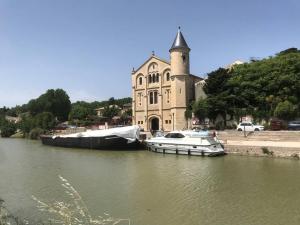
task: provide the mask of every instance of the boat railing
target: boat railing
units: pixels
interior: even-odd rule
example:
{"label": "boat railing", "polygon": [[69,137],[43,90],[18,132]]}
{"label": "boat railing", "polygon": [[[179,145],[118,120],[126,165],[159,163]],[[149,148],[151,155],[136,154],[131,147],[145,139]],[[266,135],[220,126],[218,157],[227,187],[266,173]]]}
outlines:
{"label": "boat railing", "polygon": [[160,146],[165,145],[180,146],[192,146],[192,147],[201,145],[204,146],[210,146],[218,144],[220,144],[216,142],[215,144],[210,144],[212,143],[207,144],[199,143],[195,144],[191,144],[177,143],[165,142],[161,143],[155,142],[149,142],[151,143],[147,142],[150,143],[147,145],[153,145],[151,146],[158,145]]}

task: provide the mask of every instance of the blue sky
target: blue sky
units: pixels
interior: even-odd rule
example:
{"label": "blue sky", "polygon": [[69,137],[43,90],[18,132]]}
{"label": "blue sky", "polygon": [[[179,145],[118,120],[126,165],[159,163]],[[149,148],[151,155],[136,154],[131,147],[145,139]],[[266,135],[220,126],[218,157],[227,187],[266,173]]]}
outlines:
{"label": "blue sky", "polygon": [[275,1],[267,0],[210,0],[204,1],[198,0],[153,0],[149,1],[139,0],[28,0],[0,0],[0,107],[26,103],[51,88],[62,88],[67,91],[72,101],[80,100],[91,101],[97,100],[101,101],[113,96],[117,98],[131,96],[131,73],[132,67],[136,68],[148,58],[153,50],[157,56],[169,60],[169,49],[176,35],[177,27],[181,26],[183,34],[191,49],[191,73],[202,76],[211,71],[231,63],[237,59],[247,61],[251,57],[267,57],[287,48],[294,47],[300,48],[300,0],[279,0]]}

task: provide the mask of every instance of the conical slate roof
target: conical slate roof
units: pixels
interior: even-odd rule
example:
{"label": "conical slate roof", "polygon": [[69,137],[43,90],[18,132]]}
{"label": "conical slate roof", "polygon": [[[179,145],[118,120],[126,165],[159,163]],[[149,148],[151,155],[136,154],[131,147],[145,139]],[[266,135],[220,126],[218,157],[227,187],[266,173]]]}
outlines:
{"label": "conical slate roof", "polygon": [[180,27],[179,27],[176,37],[170,50],[170,51],[174,49],[182,48],[186,48],[190,50],[190,49],[187,44],[180,30]]}

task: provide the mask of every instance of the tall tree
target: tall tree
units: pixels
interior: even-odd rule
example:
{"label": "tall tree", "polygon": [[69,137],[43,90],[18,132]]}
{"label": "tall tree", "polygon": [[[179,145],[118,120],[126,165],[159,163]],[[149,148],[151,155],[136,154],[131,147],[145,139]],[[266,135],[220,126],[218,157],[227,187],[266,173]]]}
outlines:
{"label": "tall tree", "polygon": [[39,113],[45,112],[49,112],[53,114],[59,121],[64,121],[68,119],[68,116],[71,109],[71,103],[69,99],[69,97],[65,91],[61,89],[50,89],[44,94],[43,94],[36,99],[30,100],[28,104],[28,108],[30,112],[32,115],[36,115]]}

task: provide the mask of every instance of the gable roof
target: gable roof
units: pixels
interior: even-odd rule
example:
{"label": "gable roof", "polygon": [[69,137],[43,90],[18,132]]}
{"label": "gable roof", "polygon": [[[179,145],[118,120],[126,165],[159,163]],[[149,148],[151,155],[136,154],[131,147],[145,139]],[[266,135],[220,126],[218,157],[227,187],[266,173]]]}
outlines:
{"label": "gable roof", "polygon": [[134,74],[138,71],[146,64],[153,59],[155,59],[162,62],[167,64],[170,65],[170,62],[169,62],[154,55],[151,55],[142,65],[138,67],[139,68],[135,70],[131,73]]}

